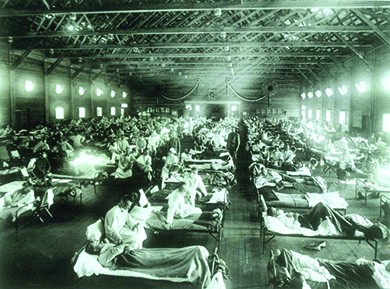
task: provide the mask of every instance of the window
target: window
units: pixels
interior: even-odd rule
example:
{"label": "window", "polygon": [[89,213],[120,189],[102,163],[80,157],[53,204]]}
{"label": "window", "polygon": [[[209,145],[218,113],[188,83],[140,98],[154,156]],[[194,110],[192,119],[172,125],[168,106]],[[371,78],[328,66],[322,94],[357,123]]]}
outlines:
{"label": "window", "polygon": [[311,119],[312,117],[312,109],[308,109],[308,119]]}
{"label": "window", "polygon": [[115,116],[116,114],[116,108],[115,107],[111,107],[110,110],[110,112],[111,116]]}
{"label": "window", "polygon": [[128,108],[128,104],[126,103],[121,103],[121,108]]}
{"label": "window", "polygon": [[86,110],[85,107],[79,107],[79,118],[85,118],[86,114]]}
{"label": "window", "polygon": [[332,122],[332,119],[331,110],[326,110],[325,118],[326,122]]}
{"label": "window", "polygon": [[121,108],[120,113],[123,118],[125,114],[125,109],[123,108]]}
{"label": "window", "polygon": [[55,90],[56,94],[62,94],[63,90],[63,86],[60,84],[56,84],[55,86]]}
{"label": "window", "polygon": [[33,81],[29,80],[26,80],[25,83],[25,91],[28,92],[32,92],[34,90],[35,84],[34,85]]}
{"label": "window", "polygon": [[343,85],[339,87],[338,88],[339,91],[342,96],[347,94],[348,92],[348,87],[345,85]]}
{"label": "window", "polygon": [[302,105],[301,110],[301,116],[304,121],[306,118],[306,106],[304,105]]}
{"label": "window", "polygon": [[321,118],[321,110],[317,109],[316,112],[316,120],[320,120]]}
{"label": "window", "polygon": [[127,96],[127,92],[123,91],[122,96],[122,98],[126,98]]}
{"label": "window", "polygon": [[110,95],[112,98],[115,97],[116,93],[114,90],[111,90],[110,93]]}
{"label": "window", "polygon": [[100,117],[103,115],[102,107],[97,107],[96,110],[96,114],[99,118]]}
{"label": "window", "polygon": [[85,94],[86,90],[84,87],[80,86],[78,88],[78,93],[81,97],[82,96]]}
{"label": "window", "polygon": [[58,119],[64,119],[64,108],[62,107],[56,107],[55,110],[55,118]]}
{"label": "window", "polygon": [[340,111],[339,114],[339,124],[343,125],[347,124],[347,111]]}
{"label": "window", "polygon": [[385,132],[390,132],[390,114],[383,114],[382,127],[382,131]]}
{"label": "window", "polygon": [[333,95],[334,93],[333,89],[331,88],[326,88],[325,91],[326,95],[329,97]]}
{"label": "window", "polygon": [[103,94],[103,90],[99,88],[97,88],[96,91],[96,96],[102,96]]}

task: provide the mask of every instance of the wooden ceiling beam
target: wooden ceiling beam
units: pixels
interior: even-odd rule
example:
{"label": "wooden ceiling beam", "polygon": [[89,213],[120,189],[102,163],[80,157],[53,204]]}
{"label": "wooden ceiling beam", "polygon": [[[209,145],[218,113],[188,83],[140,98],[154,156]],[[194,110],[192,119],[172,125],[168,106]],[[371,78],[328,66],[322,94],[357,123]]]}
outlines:
{"label": "wooden ceiling beam", "polygon": [[[263,33],[374,33],[371,27],[367,25],[352,26],[334,25],[326,25],[322,26],[274,26],[252,27],[216,27],[162,28],[152,28],[148,29],[144,28],[130,29],[105,29],[97,31],[87,30],[71,31],[37,31],[23,32],[25,31],[11,33],[3,32],[0,34],[0,38],[14,37],[15,38],[28,38],[61,37],[71,37],[91,35],[92,36],[104,36],[109,34],[126,35],[160,35],[169,34],[173,35],[186,34],[220,34],[223,32],[229,34],[235,34],[254,33],[258,34]],[[382,27],[381,28],[384,33],[390,31],[390,26]]]}
{"label": "wooden ceiling beam", "polygon": [[354,9],[353,12],[364,22],[370,27],[372,28],[372,29],[376,34],[383,42],[389,46],[390,46],[390,39],[385,33],[381,31],[379,27],[376,25],[369,19],[360,11],[356,9]]}
{"label": "wooden ceiling beam", "polygon": [[[308,53],[304,52],[292,53],[284,52],[278,53],[270,52],[250,53],[246,52],[230,53],[186,53],[156,53],[134,54],[124,54],[120,53],[112,54],[104,54],[90,55],[77,54],[79,55],[71,54],[68,55],[64,54],[54,54],[46,58],[58,58],[60,57],[68,59],[111,59],[115,58],[132,59],[141,59],[145,58],[149,59],[150,57],[157,58],[226,58],[230,56],[233,62],[234,58],[241,57],[264,58],[264,57],[275,58],[284,58],[288,57],[303,58],[326,58],[330,57],[328,53]],[[332,54],[333,57],[341,57],[346,56],[345,54]]]}
{"label": "wooden ceiling beam", "polygon": [[[155,42],[151,43],[129,44],[101,44],[79,45],[51,45],[53,46],[40,45],[37,43],[33,43],[30,47],[34,50],[47,50],[52,49],[64,51],[91,50],[121,49],[144,48],[156,49],[163,48],[171,49],[190,48],[199,48],[218,47],[223,48],[227,46],[231,47],[246,48],[273,48],[278,47],[285,48],[283,47],[298,48],[309,48],[313,47],[320,48],[344,48],[348,46],[344,42],[316,41],[309,41],[305,42],[295,41],[283,41],[279,42],[273,41],[258,42],[252,41],[254,42],[207,42],[203,43],[195,42],[183,42],[177,43],[173,42],[165,43]],[[374,46],[370,44],[364,44],[354,43],[354,47],[367,48],[371,48]],[[23,50],[26,48],[18,47],[13,47],[13,50]]]}
{"label": "wooden ceiling beam", "polygon": [[358,51],[357,50],[357,49],[352,46],[354,45],[352,45],[347,41],[340,35],[339,34],[335,34],[338,39],[344,42],[348,47],[359,59],[363,61],[365,65],[369,68],[372,68],[372,66],[366,59],[363,54]]}
{"label": "wooden ceiling beam", "polygon": [[[337,62],[336,58],[331,57],[332,61],[322,61],[302,59],[290,60],[277,61],[273,60],[262,60],[260,64],[265,65],[267,64],[275,66],[284,65],[296,65],[303,64],[301,65],[308,64],[316,64],[321,63],[321,65],[334,64],[333,59]],[[174,61],[153,61],[153,63],[158,64],[175,64],[179,65],[186,64],[191,64],[195,65],[202,64],[210,65],[225,64],[229,63],[225,61],[214,61],[210,62],[206,61],[198,61],[194,60],[188,61],[189,60],[181,61],[176,60]],[[98,65],[103,64],[104,66],[113,65],[127,65],[132,64],[141,65],[145,65],[148,63],[144,61],[135,61],[125,60],[123,61],[92,61],[83,63],[83,65]],[[243,64],[251,63],[251,61],[239,61]]]}
{"label": "wooden ceiling beam", "polygon": [[309,9],[313,8],[318,9],[324,8],[341,9],[343,8],[348,9],[385,8],[390,8],[390,3],[386,0],[372,0],[368,1],[360,0],[322,0],[314,1],[310,0],[294,1],[283,0],[279,1],[270,1],[244,2],[240,0],[236,0],[229,3],[215,3],[211,2],[201,3],[157,3],[151,4],[141,3],[127,3],[124,5],[89,5],[88,7],[80,5],[75,5],[75,7],[51,8],[49,11],[46,6],[45,9],[16,9],[7,8],[0,11],[0,17],[22,17],[40,14],[66,14],[70,13],[95,14],[130,13],[170,12],[193,11],[211,11],[218,8],[223,11],[230,10],[262,10],[285,9]]}

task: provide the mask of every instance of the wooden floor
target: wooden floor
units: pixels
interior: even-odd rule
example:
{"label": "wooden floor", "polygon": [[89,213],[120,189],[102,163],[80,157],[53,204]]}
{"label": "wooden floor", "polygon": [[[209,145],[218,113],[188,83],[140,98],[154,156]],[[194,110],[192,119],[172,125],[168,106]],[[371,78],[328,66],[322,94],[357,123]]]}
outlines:
{"label": "wooden floor", "polygon": [[[12,227],[4,225],[0,233],[0,288],[128,288],[131,283],[133,288],[186,288],[185,286],[167,283],[163,286],[154,282],[143,282],[133,279],[121,278],[93,277],[83,278],[74,284],[75,278],[70,263],[72,256],[85,242],[85,228],[107,212],[129,188],[99,187],[97,193],[92,192],[94,188],[90,187],[85,190],[84,205],[76,204],[67,204],[56,198],[52,210],[54,219],[46,218],[46,223],[42,224],[34,220],[21,227],[17,235]],[[333,240],[327,240],[327,247],[318,252],[303,251],[302,247],[309,241],[302,238],[276,238],[268,244],[266,252],[262,254],[259,232],[259,225],[253,185],[248,181],[242,181],[230,191],[231,207],[226,215],[224,235],[221,247],[220,257],[224,259],[230,268],[232,280],[226,282],[228,288],[242,289],[247,288],[268,288],[265,268],[269,252],[268,248],[288,248],[317,257],[342,260],[354,260],[360,257],[373,259],[373,251],[367,244],[349,241]],[[344,184],[334,184],[332,188],[340,191],[350,204],[348,211],[365,215],[371,219],[377,218],[379,213],[379,199],[369,199],[366,206],[363,201],[355,199],[353,191],[354,185],[351,181],[344,189]],[[146,246],[176,246],[180,244],[189,245],[195,240],[211,250],[215,243],[210,237],[189,235],[178,237],[172,236],[153,236],[146,242]],[[379,254],[380,259],[390,259],[390,248],[382,248]],[[333,182],[335,178],[331,177],[327,181]],[[156,243],[156,237],[160,239],[160,243]]]}

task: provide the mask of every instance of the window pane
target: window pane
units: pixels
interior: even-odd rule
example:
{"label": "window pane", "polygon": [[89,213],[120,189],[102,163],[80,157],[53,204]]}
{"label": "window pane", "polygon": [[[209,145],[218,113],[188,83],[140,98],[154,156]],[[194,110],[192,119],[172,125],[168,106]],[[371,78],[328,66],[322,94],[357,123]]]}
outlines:
{"label": "window pane", "polygon": [[58,119],[64,119],[64,108],[62,107],[56,107],[55,110],[55,118]]}
{"label": "window pane", "polygon": [[60,84],[56,84],[55,86],[55,90],[56,94],[61,94],[63,91],[63,86]]}
{"label": "window pane", "polygon": [[101,117],[103,113],[102,108],[103,107],[97,107],[96,110],[96,115],[99,117]]}
{"label": "window pane", "polygon": [[331,122],[331,110],[327,110],[326,113],[326,120],[327,122]]}
{"label": "window pane", "polygon": [[312,109],[308,109],[308,118],[311,119],[312,117]]}
{"label": "window pane", "polygon": [[110,110],[110,114],[113,116],[117,115],[116,114],[116,108],[115,107],[111,107]]}
{"label": "window pane", "polygon": [[85,118],[86,114],[86,112],[85,107],[79,107],[79,118]]}
{"label": "window pane", "polygon": [[345,111],[340,111],[339,114],[339,124],[341,124],[342,125],[348,123],[346,122],[347,120],[347,112]]}
{"label": "window pane", "polygon": [[320,120],[321,118],[321,110],[316,110],[316,120]]}
{"label": "window pane", "polygon": [[383,114],[383,118],[382,129],[383,132],[390,132],[390,114]]}

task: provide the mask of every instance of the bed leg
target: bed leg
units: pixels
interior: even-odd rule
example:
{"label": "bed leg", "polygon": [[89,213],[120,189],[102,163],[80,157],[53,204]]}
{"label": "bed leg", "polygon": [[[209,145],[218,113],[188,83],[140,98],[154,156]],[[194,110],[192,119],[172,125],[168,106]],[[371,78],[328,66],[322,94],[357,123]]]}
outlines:
{"label": "bed leg", "polygon": [[262,250],[263,248],[262,253],[263,255],[265,252],[266,239],[265,234],[265,230],[263,229],[261,233],[262,235],[262,240],[263,246]]}

